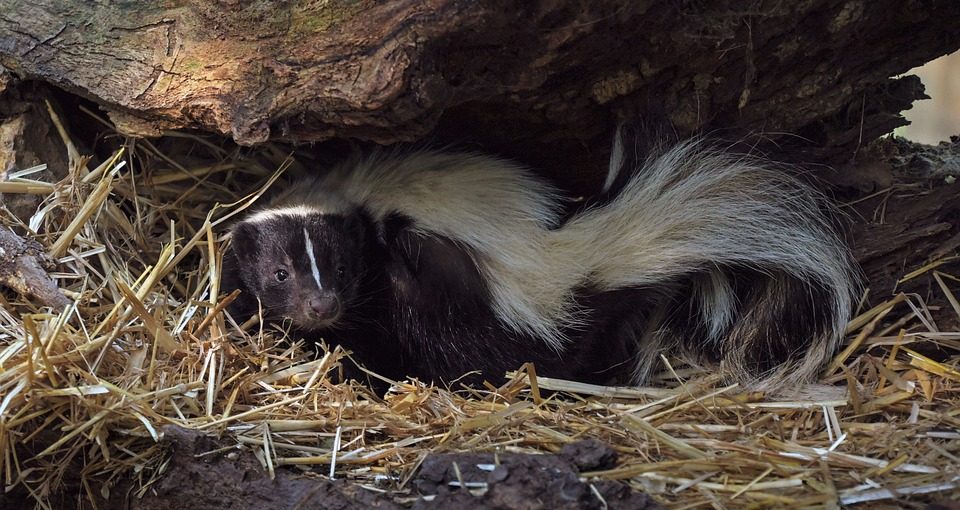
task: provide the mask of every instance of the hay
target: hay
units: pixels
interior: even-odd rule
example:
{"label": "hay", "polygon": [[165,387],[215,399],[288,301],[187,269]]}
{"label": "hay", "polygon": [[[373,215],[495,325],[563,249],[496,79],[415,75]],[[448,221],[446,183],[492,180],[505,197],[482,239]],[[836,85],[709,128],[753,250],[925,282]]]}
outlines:
{"label": "hay", "polygon": [[[132,477],[140,495],[164,473],[164,455],[157,446],[164,426],[175,425],[219,435],[255,452],[269,475],[282,466],[296,466],[390,490],[409,491],[408,481],[427,453],[484,449],[513,452],[552,452],[573,441],[591,436],[612,445],[621,457],[617,468],[582,474],[587,478],[622,480],[650,493],[670,508],[825,507],[900,500],[925,493],[960,497],[960,372],[957,368],[960,333],[940,331],[920,296],[899,294],[851,320],[849,341],[823,374],[822,381],[785,400],[743,391],[688,367],[671,368],[650,388],[612,388],[538,377],[530,366],[509,374],[501,386],[453,391],[408,381],[396,382],[384,399],[355,384],[332,384],[332,375],[349,360],[339,348],[318,358],[301,343],[290,345],[266,326],[242,329],[221,311],[233,296],[218,296],[224,222],[247,207],[293,163],[277,146],[248,154],[181,133],[165,150],[148,141],[128,141],[92,171],[61,128],[72,166],[66,179],[54,185],[27,180],[28,170],[14,176],[0,191],[45,194],[47,199],[26,226],[6,214],[4,222],[32,232],[61,262],[54,276],[75,305],[53,315],[19,298],[4,301],[0,316],[0,471],[5,487],[25,486],[41,507],[66,481],[79,479],[84,505],[107,495],[118,481]],[[932,277],[959,317],[960,308],[947,283],[957,280],[936,260],[906,278]]]}

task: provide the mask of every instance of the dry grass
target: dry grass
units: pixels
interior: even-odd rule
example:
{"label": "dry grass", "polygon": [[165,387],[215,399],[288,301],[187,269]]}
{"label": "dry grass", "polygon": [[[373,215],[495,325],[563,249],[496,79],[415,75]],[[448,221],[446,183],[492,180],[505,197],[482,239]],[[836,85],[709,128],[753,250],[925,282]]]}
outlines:
{"label": "dry grass", "polygon": [[[427,453],[476,449],[527,452],[555,451],[570,441],[593,436],[614,446],[622,458],[617,468],[583,476],[622,480],[647,491],[671,508],[836,507],[863,502],[900,503],[914,495],[934,492],[945,498],[960,496],[960,370],[960,333],[939,331],[926,304],[916,295],[898,295],[859,315],[850,323],[848,343],[817,384],[788,401],[721,386],[709,375],[680,367],[662,374],[656,388],[610,388],[539,378],[526,368],[481,391],[452,391],[411,382],[397,382],[383,400],[357,385],[333,384],[330,376],[345,359],[338,350],[317,359],[309,349],[279,341],[274,333],[254,326],[245,333],[222,313],[226,297],[218,295],[223,222],[244,208],[291,164],[283,152],[270,146],[250,155],[184,135],[168,151],[145,141],[130,142],[94,169],[64,135],[72,167],[69,177],[53,186],[18,176],[0,190],[46,195],[46,202],[26,226],[61,262],[56,278],[75,305],[61,314],[51,314],[23,300],[4,300],[0,313],[0,472],[5,486],[26,486],[41,506],[66,480],[80,480],[82,503],[107,493],[119,479],[133,477],[141,495],[163,473],[164,457],[156,445],[163,426],[173,424],[216,434],[254,450],[268,473],[284,465],[306,466],[382,488],[405,490],[413,472]],[[934,279],[959,316],[960,306],[949,288],[957,280],[935,262],[907,276]]]}

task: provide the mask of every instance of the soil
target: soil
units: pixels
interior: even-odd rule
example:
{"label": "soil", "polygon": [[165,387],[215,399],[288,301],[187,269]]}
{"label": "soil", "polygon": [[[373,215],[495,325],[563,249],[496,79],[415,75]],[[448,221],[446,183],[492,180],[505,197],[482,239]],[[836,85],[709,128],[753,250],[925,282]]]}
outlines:
{"label": "soil", "polygon": [[[566,445],[557,455],[530,455],[518,454],[496,455],[484,453],[434,455],[426,458],[413,485],[421,497],[411,507],[416,510],[434,508],[486,509],[599,509],[605,508],[656,509],[663,508],[647,495],[632,490],[624,483],[607,481],[584,482],[578,477],[579,472],[613,467],[616,461],[616,453],[606,445],[596,440],[588,440]],[[470,490],[462,491],[461,482]]]}
{"label": "soil", "polygon": [[107,507],[137,510],[164,510],[172,508],[192,508],[241,510],[266,508],[299,510],[368,508],[389,510],[405,508],[419,509],[440,508],[477,509],[620,509],[653,510],[663,508],[650,497],[619,481],[582,481],[578,473],[613,467],[618,456],[610,447],[596,440],[587,440],[567,445],[557,454],[530,454],[456,453],[431,455],[425,458],[416,475],[404,487],[388,486],[372,489],[353,481],[342,479],[332,480],[316,472],[277,468],[272,478],[249,449],[235,449],[228,443],[198,432],[176,427],[165,428],[163,442],[169,453],[166,474],[140,498],[133,496],[132,484],[115,489]]}

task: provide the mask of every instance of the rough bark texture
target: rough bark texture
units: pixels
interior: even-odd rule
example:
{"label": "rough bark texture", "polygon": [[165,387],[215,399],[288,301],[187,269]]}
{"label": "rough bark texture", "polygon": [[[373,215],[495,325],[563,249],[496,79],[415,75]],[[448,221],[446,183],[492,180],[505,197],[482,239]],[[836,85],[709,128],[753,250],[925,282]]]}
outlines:
{"label": "rough bark texture", "polygon": [[[8,180],[10,172],[46,165],[46,169],[30,175],[30,179],[53,182],[65,177],[68,169],[68,159],[63,143],[52,122],[44,101],[50,98],[48,94],[13,85],[14,81],[5,82],[2,68],[0,68],[0,182]],[[0,202],[23,222],[27,223],[44,197],[40,194],[24,194],[0,193]]]}
{"label": "rough bark texture", "polygon": [[60,291],[57,285],[46,271],[54,268],[52,262],[47,256],[42,245],[32,240],[22,238],[6,227],[0,227],[0,286],[6,287],[22,295],[33,298],[36,303],[50,307],[59,312],[71,303]]}
{"label": "rough bark texture", "polygon": [[[863,188],[863,197],[852,206],[844,208],[852,223],[850,238],[854,253],[864,272],[864,279],[876,299],[883,300],[894,291],[917,292],[944,306],[945,313],[935,315],[951,323],[951,327],[958,326],[955,315],[938,290],[931,292],[934,281],[927,277],[899,284],[897,279],[929,262],[944,259],[957,253],[960,245],[960,194],[956,177],[960,175],[960,137],[954,137],[952,142],[945,142],[936,147],[915,144],[901,139],[882,139],[868,146],[854,164],[833,175],[846,185],[855,182]],[[956,269],[955,262],[949,268]]]}
{"label": "rough bark texture", "polygon": [[439,126],[434,138],[478,141],[498,151],[540,163],[596,161],[605,150],[610,129],[621,116],[665,115],[680,133],[720,127],[770,136],[798,135],[815,148],[828,148],[815,156],[852,155],[857,146],[905,122],[898,114],[923,93],[916,77],[890,78],[960,46],[960,3],[953,0],[811,0],[800,2],[595,1],[537,0],[529,2],[448,0],[377,2],[370,0],[259,2],[196,0],[163,3],[6,0],[0,14],[0,63],[22,77],[47,81],[100,103],[127,133],[156,133],[165,128],[190,128],[227,134],[246,145],[273,137],[302,142],[344,137],[387,143],[420,139]]}

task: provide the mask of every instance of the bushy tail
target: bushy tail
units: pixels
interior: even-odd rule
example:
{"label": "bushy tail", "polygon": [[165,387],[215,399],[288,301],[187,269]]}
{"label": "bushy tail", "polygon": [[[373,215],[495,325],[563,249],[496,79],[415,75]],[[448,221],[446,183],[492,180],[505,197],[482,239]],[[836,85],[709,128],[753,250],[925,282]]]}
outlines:
{"label": "bushy tail", "polygon": [[[755,159],[713,150],[697,142],[686,142],[648,159],[612,201],[577,215],[552,235],[556,249],[580,248],[577,257],[591,287],[602,290],[626,288],[677,289],[673,297],[665,297],[659,309],[643,311],[656,322],[643,329],[635,373],[637,383],[646,377],[661,351],[678,348],[694,362],[713,357],[727,374],[756,388],[771,388],[811,379],[836,348],[849,317],[856,279],[849,253],[822,212],[823,204],[817,193],[785,172]],[[617,153],[613,160],[626,160]]]}

